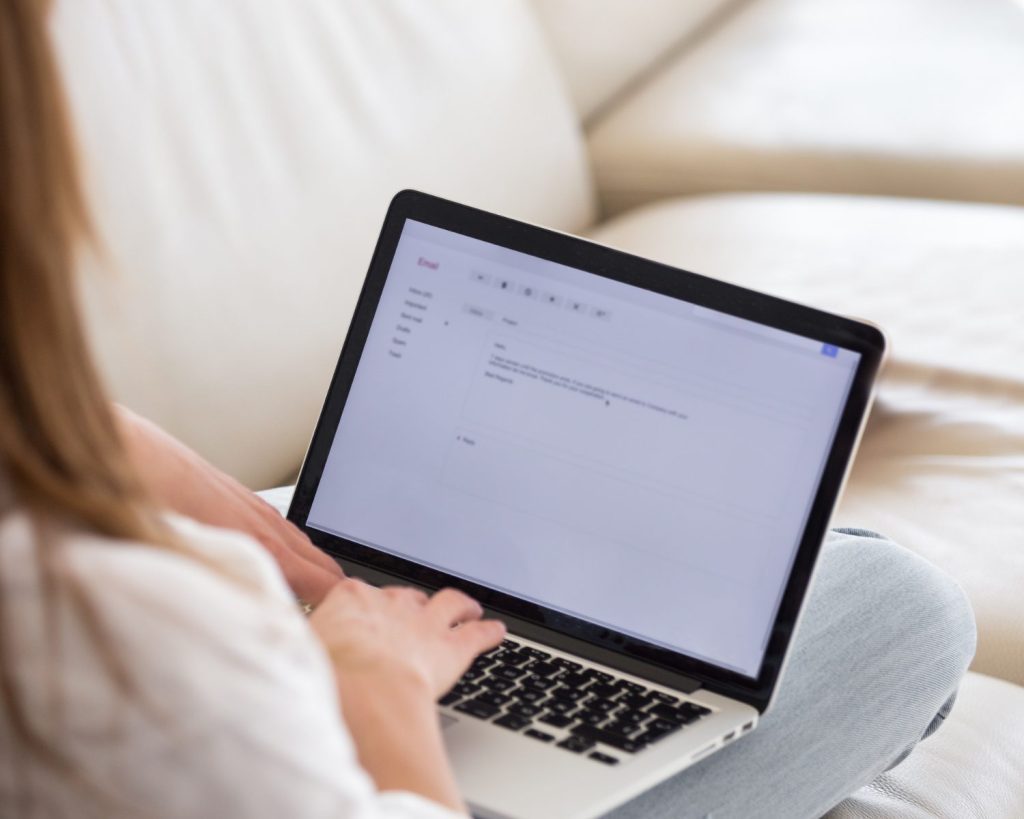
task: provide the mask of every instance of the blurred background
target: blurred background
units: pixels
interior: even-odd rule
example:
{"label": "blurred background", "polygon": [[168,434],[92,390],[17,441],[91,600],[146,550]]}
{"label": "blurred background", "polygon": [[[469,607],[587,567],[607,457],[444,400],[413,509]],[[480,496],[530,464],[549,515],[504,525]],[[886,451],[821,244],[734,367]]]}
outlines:
{"label": "blurred background", "polygon": [[160,423],[253,488],[287,484],[297,472],[332,372],[387,203],[402,188],[415,187],[882,325],[893,344],[876,405],[836,523],[880,530],[952,573],[969,591],[979,622],[978,656],[946,740],[913,757],[923,768],[897,784],[937,816],[1024,816],[1020,784],[1024,757],[1024,364],[1024,4],[1009,0],[263,0],[255,4],[228,0],[57,0],[54,28],[103,249],[83,262],[82,286],[94,343],[118,399]]}

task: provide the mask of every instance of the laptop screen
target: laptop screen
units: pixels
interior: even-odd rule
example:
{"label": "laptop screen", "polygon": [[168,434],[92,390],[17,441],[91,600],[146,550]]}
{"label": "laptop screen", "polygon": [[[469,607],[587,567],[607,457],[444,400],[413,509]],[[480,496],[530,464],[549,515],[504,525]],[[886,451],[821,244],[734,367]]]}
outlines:
{"label": "laptop screen", "polygon": [[757,677],[787,579],[858,363],[858,353],[407,219],[306,521],[309,526],[745,675]]}

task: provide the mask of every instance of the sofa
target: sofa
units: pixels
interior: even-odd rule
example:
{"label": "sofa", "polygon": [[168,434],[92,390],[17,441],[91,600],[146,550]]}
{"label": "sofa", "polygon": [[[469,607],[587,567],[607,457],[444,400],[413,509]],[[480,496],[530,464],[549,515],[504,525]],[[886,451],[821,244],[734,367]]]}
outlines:
{"label": "sofa", "polygon": [[[901,765],[834,808],[831,817],[1024,817],[1024,227],[1024,4],[1003,0],[669,0],[380,0],[174,1],[58,0],[52,22],[100,241],[81,258],[81,289],[93,345],[116,398],[158,422],[246,484],[257,490],[293,482],[327,386],[387,203],[400,188],[418,188],[883,325],[893,343],[872,416],[835,523],[878,529],[954,575],[973,600],[979,631],[978,653],[948,722]],[[287,489],[269,496],[286,506]]]}

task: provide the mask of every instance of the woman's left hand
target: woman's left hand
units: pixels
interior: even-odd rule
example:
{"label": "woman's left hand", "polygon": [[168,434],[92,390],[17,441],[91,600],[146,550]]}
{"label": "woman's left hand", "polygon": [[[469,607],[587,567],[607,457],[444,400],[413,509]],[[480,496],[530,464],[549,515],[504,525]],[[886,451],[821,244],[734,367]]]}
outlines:
{"label": "woman's left hand", "polygon": [[337,582],[346,577],[336,562],[319,549],[296,527],[280,515],[272,506],[157,426],[122,407],[116,407],[115,411],[131,458],[147,487],[157,501],[177,512],[203,523],[244,532],[259,541],[274,557],[297,598],[316,605]]}

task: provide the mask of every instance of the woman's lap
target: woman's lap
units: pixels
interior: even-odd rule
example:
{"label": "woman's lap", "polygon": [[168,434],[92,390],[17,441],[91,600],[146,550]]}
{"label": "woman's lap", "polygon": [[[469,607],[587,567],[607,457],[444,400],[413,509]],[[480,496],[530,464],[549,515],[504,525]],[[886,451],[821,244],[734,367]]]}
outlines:
{"label": "woman's lap", "polygon": [[975,635],[972,611],[960,587],[924,560],[887,540],[869,534],[846,532],[831,533],[823,547],[818,570],[774,706],[751,735],[644,794],[612,813],[614,819],[669,817],[817,817],[900,760],[922,737],[939,724],[973,655]]}

